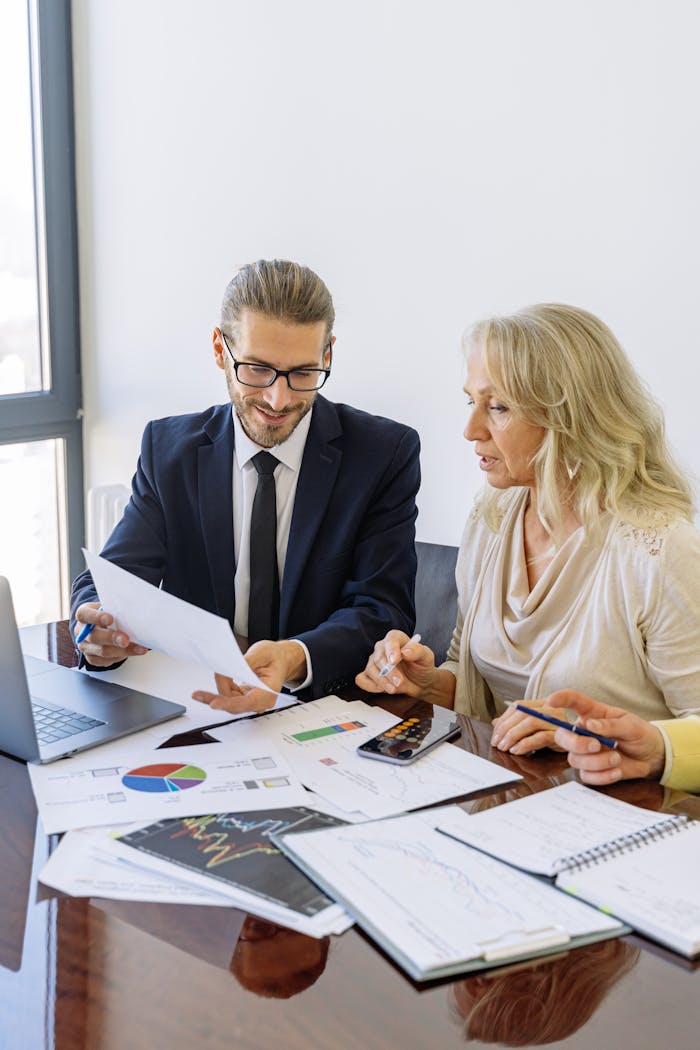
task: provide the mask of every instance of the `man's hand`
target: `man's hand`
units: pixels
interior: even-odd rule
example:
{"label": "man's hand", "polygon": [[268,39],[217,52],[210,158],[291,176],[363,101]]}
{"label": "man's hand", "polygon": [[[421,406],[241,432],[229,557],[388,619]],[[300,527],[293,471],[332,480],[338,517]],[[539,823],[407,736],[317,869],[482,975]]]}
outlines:
{"label": "man's hand", "polygon": [[286,682],[301,681],[306,677],[306,656],[302,646],[294,641],[258,641],[245,653],[245,659],[257,676],[271,691],[235,683],[230,677],[215,674],[218,693],[198,691],[193,694],[193,699],[207,704],[215,710],[224,710],[230,713],[259,713],[270,709],[275,705],[279,691]]}
{"label": "man's hand", "polygon": [[[511,706],[507,711],[492,721],[493,729],[491,745],[500,750],[509,752],[515,755],[522,755],[546,748],[562,750],[556,741],[556,733],[547,724]],[[558,713],[547,709],[548,701],[536,700],[523,701],[527,706],[554,715]]]}
{"label": "man's hand", "polygon": [[599,702],[572,690],[562,690],[552,694],[545,702],[554,709],[567,708],[578,714],[577,724],[581,727],[616,740],[619,744],[616,749],[609,748],[594,739],[578,735],[564,729],[558,729],[555,734],[557,744],[568,752],[568,763],[579,771],[581,780],[586,783],[600,786],[631,778],[660,778],[665,764],[665,749],[663,736],[657,727],[622,709]]}
{"label": "man's hand", "polygon": [[86,624],[95,624],[94,628],[85,640],[76,646],[82,652],[92,667],[108,667],[130,656],[145,654],[149,650],[132,642],[126,634],[113,628],[114,618],[108,611],[101,610],[98,601],[81,604],[76,610],[75,642]]}

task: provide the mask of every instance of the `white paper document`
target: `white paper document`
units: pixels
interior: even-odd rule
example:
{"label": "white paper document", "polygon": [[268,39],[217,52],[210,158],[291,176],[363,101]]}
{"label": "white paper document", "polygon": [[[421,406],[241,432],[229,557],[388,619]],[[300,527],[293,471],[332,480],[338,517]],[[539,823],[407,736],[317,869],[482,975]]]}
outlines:
{"label": "white paper document", "polygon": [[126,861],[112,850],[109,832],[116,829],[91,828],[71,831],[64,836],[39,875],[39,881],[63,893],[79,897],[98,897],[118,900],[232,907],[231,900],[214,892],[214,887],[206,889],[176,877],[176,872],[159,873]]}
{"label": "white paper document", "polygon": [[[94,677],[130,687],[184,705],[189,724],[182,724],[182,719],[171,722],[172,729],[163,736],[164,741],[174,734],[214,723],[244,718],[246,714],[234,715],[224,710],[211,708],[206,704],[193,700],[192,693],[197,690],[217,692],[213,671],[199,664],[186,662],[165,653],[151,651],[143,655],[130,658],[118,668],[102,672],[90,672]],[[298,702],[292,694],[278,694],[275,709],[283,709]]]}
{"label": "white paper document", "polygon": [[228,675],[236,682],[269,690],[252,671],[241,652],[228,622],[223,618],[199,608],[150,584],[98,555],[84,551],[86,561],[103,607],[113,615],[117,624],[132,640],[145,647],[166,653],[186,662],[202,665],[212,672]]}
{"label": "white paper document", "polygon": [[578,897],[616,915],[642,933],[689,957],[697,957],[700,953],[700,905],[698,901],[697,876],[700,865],[700,821],[689,821],[671,833],[641,840],[638,848],[613,850],[599,862],[557,876],[557,885]]}
{"label": "white paper document", "polygon": [[356,747],[399,722],[399,718],[379,707],[373,707],[360,701],[345,702],[336,697],[328,697],[242,725],[218,727],[211,732],[219,739],[236,740],[240,729],[252,735],[247,739],[267,740],[277,748],[307,787],[346,811],[358,811],[373,819],[389,816],[519,779],[519,775],[446,743],[409,765],[402,766],[357,756]]}
{"label": "white paper document", "polygon": [[108,763],[97,748],[47,765],[29,765],[28,769],[40,816],[46,833],[50,834],[78,828],[148,820],[304,804],[308,796],[284,759],[271,747],[254,743],[248,748],[242,742],[235,746],[228,744],[206,744],[141,752],[125,745],[121,752],[111,747]]}
{"label": "white paper document", "polygon": [[621,923],[586,906],[569,907],[574,901],[545,883],[452,840],[427,826],[424,814],[408,814],[401,817],[320,831],[277,836],[282,847],[318,884],[344,904],[357,921],[418,979],[468,968],[468,960],[497,962],[569,943],[571,938],[621,931]]}
{"label": "white paper document", "polygon": [[637,835],[669,821],[668,813],[657,813],[631,805],[572,781],[475,814],[455,809],[438,825],[440,830],[461,841],[533,873],[554,876],[584,854],[600,853],[624,837]]}
{"label": "white paper document", "polygon": [[337,749],[327,760],[318,757],[312,771],[300,777],[306,786],[336,802],[347,809],[359,809],[372,818],[386,817],[468,794],[520,778],[519,774],[515,774],[448,743],[442,745],[406,767],[360,757],[342,740]]}
{"label": "white paper document", "polygon": [[[357,746],[385,728],[398,723],[400,719],[379,707],[373,707],[361,701],[347,701],[332,695],[297,705],[293,710],[279,710],[266,715],[264,719],[251,721],[250,725],[284,751],[290,761],[306,752],[309,756],[333,746],[335,741],[340,735],[348,733]],[[239,727],[232,724],[212,728],[211,735],[222,741],[239,739]]]}

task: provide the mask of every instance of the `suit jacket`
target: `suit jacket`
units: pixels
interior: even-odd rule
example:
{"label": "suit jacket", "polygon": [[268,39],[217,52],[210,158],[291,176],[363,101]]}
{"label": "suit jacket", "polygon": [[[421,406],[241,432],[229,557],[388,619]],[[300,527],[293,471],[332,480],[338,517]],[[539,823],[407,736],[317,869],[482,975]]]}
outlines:
{"label": "suit jacket", "polygon": [[[375,642],[394,626],[410,634],[414,628],[415,532],[415,496],[420,482],[418,434],[407,426],[317,397],[299,474],[280,597],[280,638],[299,638],[307,645],[312,659],[313,683],[306,696],[321,696],[346,686],[363,667]],[[146,426],[129,504],[102,551],[104,557],[169,592],[233,622],[235,609],[232,486],[234,435],[230,403],[197,413],[153,421]],[[92,577],[86,571],[74,581],[71,599],[71,617],[79,604],[97,599]]]}

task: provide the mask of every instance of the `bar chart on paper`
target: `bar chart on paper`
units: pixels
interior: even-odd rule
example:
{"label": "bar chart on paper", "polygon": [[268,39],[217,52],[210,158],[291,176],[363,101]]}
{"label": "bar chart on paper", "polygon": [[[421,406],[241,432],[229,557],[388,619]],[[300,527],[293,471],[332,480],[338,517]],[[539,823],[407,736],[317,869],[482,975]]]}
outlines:
{"label": "bar chart on paper", "polygon": [[340,733],[347,732],[362,728],[366,728],[366,723],[359,721],[352,721],[328,725],[322,725],[299,732],[289,734],[290,738],[299,743],[317,739],[321,737],[330,736]]}

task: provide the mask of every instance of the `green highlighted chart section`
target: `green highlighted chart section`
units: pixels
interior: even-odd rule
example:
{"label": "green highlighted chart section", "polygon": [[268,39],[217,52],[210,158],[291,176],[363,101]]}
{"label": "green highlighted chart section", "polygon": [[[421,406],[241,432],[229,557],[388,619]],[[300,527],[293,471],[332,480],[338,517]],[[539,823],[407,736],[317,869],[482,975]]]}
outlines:
{"label": "green highlighted chart section", "polygon": [[122,782],[124,786],[133,790],[152,793],[175,793],[201,785],[206,779],[206,772],[195,765],[183,765],[179,763],[163,763],[148,765],[131,770],[122,777]]}
{"label": "green highlighted chart section", "polygon": [[365,727],[365,723],[358,721],[352,721],[329,726],[325,726],[293,734],[291,734],[291,738],[301,743],[334,734],[350,731],[356,729]]}

